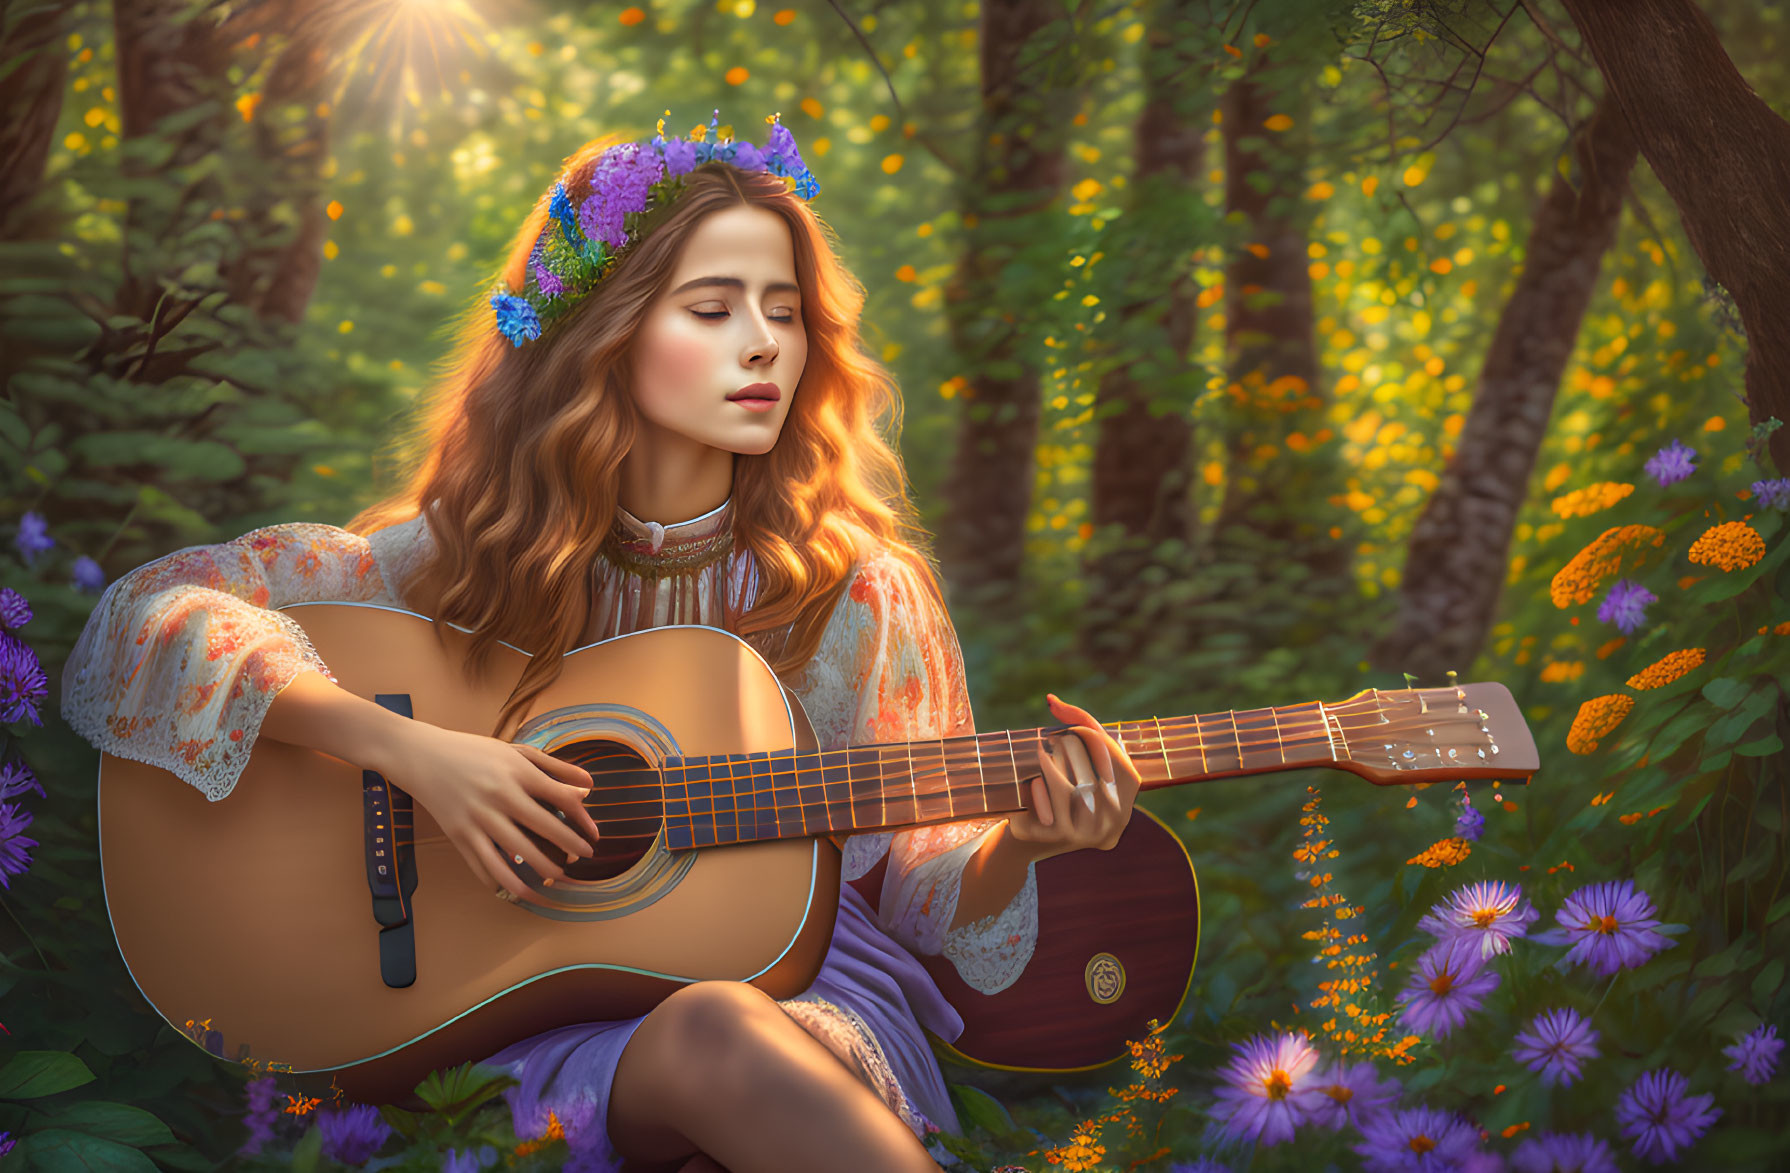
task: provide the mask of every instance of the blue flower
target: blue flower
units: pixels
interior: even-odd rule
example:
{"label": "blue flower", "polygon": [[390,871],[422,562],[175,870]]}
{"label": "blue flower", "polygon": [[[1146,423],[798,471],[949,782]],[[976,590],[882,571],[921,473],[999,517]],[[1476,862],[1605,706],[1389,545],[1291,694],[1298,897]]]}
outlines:
{"label": "blue flower", "polygon": [[567,241],[575,246],[579,243],[577,219],[568,191],[562,181],[555,184],[549,207],[551,217],[558,222]]}
{"label": "blue flower", "polygon": [[1632,580],[1622,579],[1613,585],[1599,607],[1597,617],[1600,622],[1615,624],[1625,635],[1632,634],[1643,626],[1645,619],[1645,609],[1658,598],[1645,588]]}
{"label": "blue flower", "polygon": [[517,348],[524,341],[538,339],[541,334],[541,323],[533,306],[522,298],[513,295],[498,293],[491,298],[491,304],[496,313],[498,328]]}
{"label": "blue flower", "polygon": [[375,1106],[358,1104],[339,1111],[324,1108],[317,1113],[317,1124],[322,1136],[322,1153],[331,1159],[347,1165],[360,1165],[376,1154],[393,1133]]}
{"label": "blue flower", "polygon": [[1687,478],[1696,471],[1696,451],[1686,446],[1676,437],[1669,446],[1661,449],[1644,464],[1644,471],[1653,476],[1662,488]]}
{"label": "blue flower", "polygon": [[38,841],[24,836],[22,832],[32,824],[34,816],[30,813],[19,810],[14,803],[0,803],[0,887],[10,889],[10,878],[28,871],[31,862],[28,849],[37,845]]}
{"label": "blue flower", "polygon": [[89,556],[81,555],[73,563],[73,585],[79,591],[97,593],[103,590],[106,584],[106,578],[102,569],[96,561]]}
{"label": "blue flower", "polygon": [[797,178],[795,189],[798,195],[805,200],[810,200],[816,196],[820,189],[820,184],[811,171],[804,168]]}
{"label": "blue flower", "polygon": [[1656,1164],[1674,1160],[1703,1134],[1723,1111],[1713,1107],[1713,1094],[1687,1096],[1688,1080],[1668,1067],[1646,1073],[1618,1099],[1616,1113],[1622,1135],[1632,1138],[1634,1154]]}
{"label": "blue flower", "polygon": [[47,521],[35,511],[28,511],[21,517],[14,543],[27,565],[33,564],[38,554],[45,552],[54,547],[56,541],[47,535]]}
{"label": "blue flower", "polygon": [[12,761],[0,766],[0,800],[6,800],[18,797],[29,791],[33,791],[40,797],[45,797],[45,792],[41,784],[27,765],[19,761]]}
{"label": "blue flower", "polygon": [[1762,508],[1790,508],[1790,478],[1776,478],[1776,479],[1756,481],[1750,487]]}
{"label": "blue flower", "polygon": [[27,599],[13,588],[0,588],[0,630],[17,631],[33,618],[33,611]]}
{"label": "blue flower", "polygon": [[40,706],[47,693],[47,678],[35,652],[11,633],[0,633],[0,724],[23,720],[41,727]]}

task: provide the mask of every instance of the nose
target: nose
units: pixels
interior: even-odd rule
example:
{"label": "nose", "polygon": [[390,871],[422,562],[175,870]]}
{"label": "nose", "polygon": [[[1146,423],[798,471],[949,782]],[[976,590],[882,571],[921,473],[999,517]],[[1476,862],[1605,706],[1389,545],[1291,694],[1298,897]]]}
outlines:
{"label": "nose", "polygon": [[758,365],[768,365],[778,357],[780,349],[775,337],[765,329],[754,338],[746,349],[744,355],[745,364],[749,366]]}

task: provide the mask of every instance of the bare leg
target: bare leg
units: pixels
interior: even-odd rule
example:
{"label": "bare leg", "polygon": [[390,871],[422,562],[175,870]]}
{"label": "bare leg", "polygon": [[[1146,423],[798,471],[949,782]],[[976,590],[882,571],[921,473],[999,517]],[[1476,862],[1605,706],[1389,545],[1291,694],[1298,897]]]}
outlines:
{"label": "bare leg", "polygon": [[831,1173],[842,1168],[875,1173],[937,1173],[938,1166],[900,1118],[845,1064],[759,990],[735,982],[700,982],[678,991],[647,1016],[620,1057],[607,1120],[610,1139],[625,1160],[647,1164],[678,1162],[702,1153],[730,1173]]}

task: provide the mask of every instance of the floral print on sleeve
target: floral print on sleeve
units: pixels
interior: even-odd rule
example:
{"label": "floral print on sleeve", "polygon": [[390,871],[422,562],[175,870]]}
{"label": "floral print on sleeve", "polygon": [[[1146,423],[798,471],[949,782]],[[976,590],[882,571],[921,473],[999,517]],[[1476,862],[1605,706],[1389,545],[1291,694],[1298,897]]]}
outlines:
{"label": "floral print on sleeve", "polygon": [[[821,696],[805,703],[823,747],[942,738],[975,733],[959,643],[946,610],[929,577],[904,558],[885,549],[866,561],[852,580],[808,671],[810,689],[836,693],[842,701],[829,706]],[[898,832],[853,836],[846,844],[843,873],[847,880],[866,873],[887,850],[889,860],[878,916],[891,935],[915,952],[949,955],[967,984],[993,994],[1016,980],[1034,950],[1037,931],[1035,872],[1029,868],[1025,884],[1005,910],[952,931],[964,865],[1005,817],[981,817]]]}
{"label": "floral print on sleeve", "polygon": [[368,539],[327,524],[289,523],[258,529],[229,542],[183,549],[139,568],[117,580],[102,595],[70,655],[64,673],[61,712],[68,724],[102,751],[169,770],[216,802],[233,790],[272,699],[303,671],[316,670],[335,680],[298,624],[275,609],[298,602],[391,602]]}

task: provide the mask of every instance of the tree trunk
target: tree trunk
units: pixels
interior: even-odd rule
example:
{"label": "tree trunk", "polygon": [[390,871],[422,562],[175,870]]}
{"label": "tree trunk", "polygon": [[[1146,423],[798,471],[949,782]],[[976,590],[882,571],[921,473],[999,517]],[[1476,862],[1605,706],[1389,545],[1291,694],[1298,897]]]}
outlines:
{"label": "tree trunk", "polygon": [[1563,0],[1647,163],[1678,206],[1687,236],[1712,277],[1732,294],[1747,337],[1746,395],[1753,424],[1774,416],[1786,424],[1770,437],[1770,453],[1780,475],[1790,475],[1790,125],[1757,96],[1733,65],[1707,15],[1689,0]]}
{"label": "tree trunk", "polygon": [[1637,146],[1608,95],[1573,140],[1583,187],[1576,193],[1564,177],[1556,176],[1537,214],[1525,248],[1523,269],[1490,343],[1478,393],[1464,425],[1458,449],[1416,523],[1406,556],[1399,624],[1383,634],[1370,656],[1377,668],[1411,673],[1430,685],[1442,683],[1447,669],[1467,673],[1490,628],[1506,571],[1510,540],[1561,379],[1598,280],[1602,257],[1614,241]]}
{"label": "tree trunk", "polygon": [[[1204,218],[1187,213],[1204,159],[1204,131],[1195,39],[1206,5],[1189,0],[1159,0],[1146,15],[1145,104],[1135,126],[1135,167],[1128,210],[1109,233],[1108,264],[1124,264],[1128,290],[1115,306],[1105,344],[1120,345],[1143,361],[1115,367],[1100,379],[1096,400],[1097,435],[1092,472],[1092,519],[1098,538],[1088,548],[1086,570],[1092,589],[1082,631],[1085,652],[1098,661],[1128,662],[1162,631],[1163,616],[1148,613],[1150,570],[1165,542],[1184,553],[1190,534],[1190,416],[1195,396],[1173,382],[1187,377],[1187,353],[1197,327],[1197,289],[1187,257],[1196,240],[1173,237],[1176,226],[1201,227]],[[1172,575],[1185,568],[1184,556],[1165,569]]]}
{"label": "tree trunk", "polygon": [[[1233,576],[1216,579],[1199,609],[1205,634],[1271,623],[1252,637],[1258,643],[1318,636],[1324,607],[1354,597],[1350,547],[1330,535],[1323,504],[1342,491],[1327,424],[1328,396],[1320,392],[1303,194],[1310,101],[1300,80],[1273,84],[1270,77],[1290,77],[1284,66],[1270,73],[1270,55],[1263,53],[1226,93],[1222,109],[1227,209],[1247,225],[1246,246],[1233,253],[1225,278],[1228,387],[1226,487],[1203,562]],[[1300,609],[1265,615],[1261,607],[1263,584],[1274,579],[1295,582]],[[1291,130],[1272,132],[1263,125],[1275,114],[1292,116]]]}
{"label": "tree trunk", "polygon": [[71,5],[55,5],[28,12],[0,43],[0,64],[29,54],[29,58],[0,81],[0,159],[7,163],[0,171],[0,239],[40,238],[59,233],[60,216],[52,216],[50,225],[33,224],[29,209],[41,187],[46,161],[62,106],[67,67],[62,41],[65,16]]}
{"label": "tree trunk", "polygon": [[968,366],[966,394],[945,493],[950,508],[940,528],[940,554],[948,575],[970,604],[1007,596],[1018,588],[1022,569],[1040,405],[1040,374],[1024,348],[1024,306],[1003,305],[998,292],[1000,275],[1021,253],[1038,247],[1040,227],[1062,188],[1067,134],[1076,96],[1073,88],[1060,84],[1059,70],[1076,52],[1072,26],[1060,4],[1041,0],[985,0],[981,7],[981,108],[976,142],[961,201],[966,214],[967,248],[945,296],[953,342]]}

